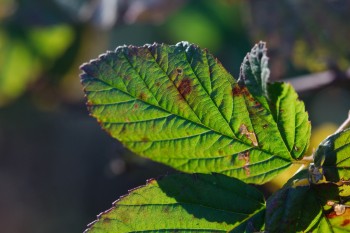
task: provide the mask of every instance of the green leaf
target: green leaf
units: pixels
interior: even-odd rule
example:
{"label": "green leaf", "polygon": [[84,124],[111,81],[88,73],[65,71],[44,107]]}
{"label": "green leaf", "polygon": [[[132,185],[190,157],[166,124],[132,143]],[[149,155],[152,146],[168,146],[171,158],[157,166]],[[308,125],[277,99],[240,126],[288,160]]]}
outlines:
{"label": "green leaf", "polygon": [[260,42],[254,46],[251,52],[247,54],[242,63],[241,68],[240,76],[238,80],[238,83],[247,87],[251,94],[258,97],[263,96],[268,97],[267,90],[267,83],[270,73],[268,66],[268,58],[266,54],[267,51],[265,42]]}
{"label": "green leaf", "polygon": [[[245,57],[241,67],[240,77],[238,82],[242,87],[246,86],[248,90],[254,97],[256,102],[249,100],[249,95],[245,96],[247,106],[251,106],[250,115],[253,119],[252,123],[256,125],[254,128],[258,128],[264,126],[265,130],[269,126],[271,122],[277,123],[278,131],[280,132],[275,132],[275,128],[271,130],[271,141],[275,137],[275,146],[283,147],[286,146],[289,153],[294,159],[300,159],[308,147],[311,133],[311,126],[308,120],[308,116],[303,103],[297,99],[298,97],[291,85],[284,83],[275,83],[267,86],[267,81],[269,76],[268,61],[266,54],[266,50],[265,43],[261,42],[255,45],[251,52]],[[273,121],[268,115],[270,112],[273,116]],[[279,135],[278,139],[273,135]]]}
{"label": "green leaf", "polygon": [[317,198],[321,207],[322,207],[323,213],[319,220],[314,232],[320,233],[325,232],[332,232],[337,233],[346,232],[350,232],[350,208],[345,209],[344,213],[337,215],[333,207],[328,204],[329,201],[333,201],[336,203],[340,203],[349,206],[350,204],[349,193],[344,193],[344,189],[349,189],[344,186],[337,187],[339,186],[332,184],[320,184],[313,187],[313,193]]}
{"label": "green leaf", "polygon": [[310,187],[306,186],[299,186],[295,188],[291,187],[281,189],[268,199],[267,203],[266,218],[266,230],[269,232],[282,232],[286,233],[303,232],[311,225],[316,223],[312,221],[323,213],[315,198],[313,195],[310,195]]}
{"label": "green leaf", "polygon": [[327,201],[332,201],[339,202],[339,193],[341,189],[337,186],[332,184],[319,184],[321,185],[290,187],[285,187],[278,191],[267,200],[266,219],[266,226],[265,230],[268,232],[282,232],[286,233],[303,232],[350,232],[350,208],[346,209],[345,213],[337,216],[331,205],[327,205]]}
{"label": "green leaf", "polygon": [[215,172],[238,178],[250,183],[262,184],[268,181],[291,165],[294,159],[299,159],[307,147],[309,139],[310,126],[303,104],[297,100],[297,95],[289,85],[278,84],[265,87],[268,75],[266,48],[260,44],[254,47],[242,64],[239,84],[207,50],[203,50],[192,44],[181,42],[174,46],[154,44],[141,47],[127,46],[118,47],[115,52],[109,52],[80,67],[84,72],[81,76],[91,115],[97,118],[103,128],[135,153],[169,165],[181,171],[205,173]]}
{"label": "green leaf", "polygon": [[327,181],[336,182],[343,180],[349,180],[350,178],[350,129],[345,130],[330,136],[321,143],[316,151],[314,157],[316,167],[322,167],[324,175]]}
{"label": "green leaf", "polygon": [[122,197],[114,204],[113,208],[99,215],[98,220],[91,224],[87,232],[97,233],[100,232],[106,233],[147,232],[226,232],[230,230],[237,233],[236,229],[245,229],[249,226],[253,226],[257,229],[261,228],[260,223],[251,222],[255,215],[263,218],[265,209],[265,204],[263,195],[256,189],[236,179],[234,179],[218,174],[211,175],[205,174],[196,174],[192,175],[182,174],[171,175],[159,180],[149,180],[145,186],[134,189],[127,195]]}
{"label": "green leaf", "polygon": [[271,104],[271,109],[275,122],[277,122],[278,127],[284,142],[288,149],[291,155],[295,159],[301,159],[308,148],[309,144],[309,139],[311,135],[311,125],[308,119],[308,115],[305,111],[305,107],[303,102],[299,100],[297,95],[293,88],[290,84],[284,83],[275,83],[269,85],[268,88]]}

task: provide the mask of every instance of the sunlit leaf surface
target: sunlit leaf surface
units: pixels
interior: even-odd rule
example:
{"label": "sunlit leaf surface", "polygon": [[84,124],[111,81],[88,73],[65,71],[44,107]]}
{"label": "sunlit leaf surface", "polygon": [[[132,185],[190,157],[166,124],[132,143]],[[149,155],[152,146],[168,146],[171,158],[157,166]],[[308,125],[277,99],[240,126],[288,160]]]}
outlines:
{"label": "sunlit leaf surface", "polygon": [[[265,211],[265,204],[263,195],[254,188],[238,180],[227,177],[223,175],[217,174],[212,175],[202,174],[189,175],[185,174],[171,175],[159,180],[150,180],[145,186],[134,189],[128,195],[124,196],[114,203],[113,208],[101,214],[96,222],[91,224],[87,232],[115,233],[138,232],[193,232],[244,232],[246,228],[253,227],[256,229],[261,229]],[[256,217],[261,221],[252,221]]]}
{"label": "sunlit leaf surface", "polygon": [[203,50],[192,44],[182,42],[173,46],[154,44],[141,47],[127,46],[118,47],[116,51],[107,53],[81,67],[84,72],[81,76],[87,98],[90,112],[100,123],[103,128],[135,153],[169,165],[181,171],[206,173],[215,172],[238,178],[247,182],[260,184],[266,182],[291,165],[294,159],[300,159],[308,145],[310,134],[310,127],[303,103],[297,100],[297,96],[292,87],[286,84],[266,84],[269,74],[265,43],[261,42],[255,46],[243,61],[239,81],[235,80],[207,50]]}

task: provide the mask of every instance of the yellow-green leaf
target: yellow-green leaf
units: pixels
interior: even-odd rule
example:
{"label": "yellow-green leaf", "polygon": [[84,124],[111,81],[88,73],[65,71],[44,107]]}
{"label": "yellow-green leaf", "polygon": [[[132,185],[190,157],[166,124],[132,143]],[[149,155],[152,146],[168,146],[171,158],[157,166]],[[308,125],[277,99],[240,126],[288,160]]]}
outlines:
{"label": "yellow-green leaf", "polygon": [[97,233],[104,233],[155,232],[214,232],[218,233],[222,232],[243,232],[248,228],[261,229],[262,225],[262,221],[253,221],[255,216],[263,220],[265,211],[265,203],[263,195],[254,188],[236,179],[231,178],[218,174],[211,175],[207,174],[196,174],[192,175],[182,174],[167,176],[159,180],[149,180],[146,185],[132,190],[128,195],[122,197],[113,204],[113,208],[99,215],[98,220],[92,223],[89,227],[86,232]]}
{"label": "yellow-green leaf", "polygon": [[108,52],[97,59],[85,64],[80,68],[84,71],[81,78],[88,101],[88,106],[92,116],[96,117],[103,128],[135,153],[169,165],[181,171],[205,173],[215,172],[238,178],[247,182],[259,184],[266,182],[291,165],[295,159],[300,159],[308,145],[310,134],[310,125],[303,104],[297,100],[297,95],[290,86],[278,84],[269,86],[266,84],[269,73],[265,44],[261,42],[248,53],[242,64],[239,82],[228,73],[218,60],[207,51],[185,41],[172,46],[155,44],[140,47],[128,46],[119,47],[113,52]]}

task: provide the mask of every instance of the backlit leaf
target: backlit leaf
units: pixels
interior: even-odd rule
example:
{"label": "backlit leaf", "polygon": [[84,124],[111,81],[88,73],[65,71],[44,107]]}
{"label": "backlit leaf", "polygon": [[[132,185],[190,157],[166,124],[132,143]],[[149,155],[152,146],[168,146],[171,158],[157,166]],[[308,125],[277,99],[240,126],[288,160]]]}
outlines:
{"label": "backlit leaf", "polygon": [[350,129],[347,129],[336,134],[332,135],[323,141],[319,146],[315,153],[315,165],[322,168],[325,176],[326,180],[333,182],[337,182],[340,180],[350,180]]}
{"label": "backlit leaf", "polygon": [[127,195],[122,197],[114,204],[113,208],[101,214],[96,222],[92,223],[86,231],[93,233],[104,233],[149,232],[229,232],[244,232],[246,228],[252,226],[256,229],[261,229],[261,221],[252,222],[255,216],[264,219],[265,204],[263,195],[254,188],[238,180],[234,179],[218,174],[211,175],[207,174],[196,174],[192,175],[182,174],[178,175],[171,175],[159,180],[150,180],[145,186],[134,189]]}
{"label": "backlit leaf", "polygon": [[240,77],[238,82],[223,68],[220,62],[209,53],[192,44],[182,42],[173,46],[154,44],[141,47],[127,46],[118,47],[116,51],[107,53],[81,67],[84,72],[81,76],[87,98],[90,112],[100,123],[102,127],[135,153],[169,165],[181,171],[206,173],[215,172],[238,178],[247,182],[260,184],[269,180],[291,165],[294,159],[300,159],[308,145],[310,132],[310,125],[303,104],[297,100],[297,96],[291,86],[284,84],[266,85],[269,74],[265,43],[260,42],[248,53],[242,65]]}

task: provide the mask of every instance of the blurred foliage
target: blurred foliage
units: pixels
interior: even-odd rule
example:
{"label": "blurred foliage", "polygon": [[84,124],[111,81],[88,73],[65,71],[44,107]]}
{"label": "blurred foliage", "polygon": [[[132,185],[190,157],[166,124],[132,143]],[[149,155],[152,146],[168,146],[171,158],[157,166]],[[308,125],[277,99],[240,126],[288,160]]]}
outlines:
{"label": "blurred foliage", "polygon": [[228,1],[217,1],[215,5],[210,1],[205,0],[199,3],[195,1],[190,3],[175,15],[169,18],[163,27],[167,34],[167,41],[171,41],[173,43],[180,41],[189,41],[202,47],[207,48],[214,53],[224,49],[223,45],[232,46],[244,45],[249,48],[249,43],[245,44],[241,40],[245,38],[245,34],[240,10],[242,6],[241,2],[237,1],[233,4]]}
{"label": "blurred foliage", "polygon": [[[312,72],[316,72],[324,70],[331,65],[335,64],[344,70],[350,67],[350,46],[348,42],[350,35],[348,24],[350,20],[350,2],[346,0],[330,0],[312,1],[292,0],[277,1],[269,0],[265,1],[253,0],[248,0],[247,5],[249,16],[247,20],[250,26],[250,35],[256,40],[264,40],[271,45],[270,53],[274,54],[271,56],[279,59],[273,59],[272,69],[271,73],[279,78],[285,76],[291,68],[305,70]],[[288,61],[293,61],[290,65]]]}
{"label": "blurred foliage", "polygon": [[48,69],[52,66],[54,61],[64,52],[73,40],[74,32],[68,25],[56,25],[55,26],[45,27],[17,28],[12,27],[7,30],[0,30],[0,66],[2,67],[0,71],[0,107],[8,102],[13,100],[23,93],[29,84],[32,84],[35,80],[39,78],[43,71]]}
{"label": "blurred foliage", "polygon": [[[321,71],[333,66],[344,70],[350,66],[350,48],[347,42],[350,32],[347,23],[350,19],[350,2],[343,0],[326,0],[310,2],[300,1],[260,1],[256,0],[242,1],[219,0],[214,3],[208,0],[197,1],[122,0],[115,1],[101,0],[77,0],[73,1],[61,0],[36,0],[34,4],[27,0],[3,0],[0,4],[0,53],[0,84],[0,106],[14,100],[39,80],[47,78],[45,83],[51,83],[49,89],[54,90],[66,101],[80,101],[82,97],[72,94],[78,90],[76,82],[73,89],[68,87],[77,73],[73,66],[107,49],[113,49],[119,44],[135,42],[139,45],[144,43],[163,42],[170,44],[186,40],[207,48],[224,61],[229,61],[225,64],[236,77],[239,72],[239,61],[255,41],[266,40],[270,48],[269,53],[271,60],[272,80],[307,72]],[[57,72],[61,73],[53,82],[49,81]],[[67,97],[61,92],[67,91]],[[30,67],[31,72],[26,72]],[[70,59],[70,63],[64,61]]]}

